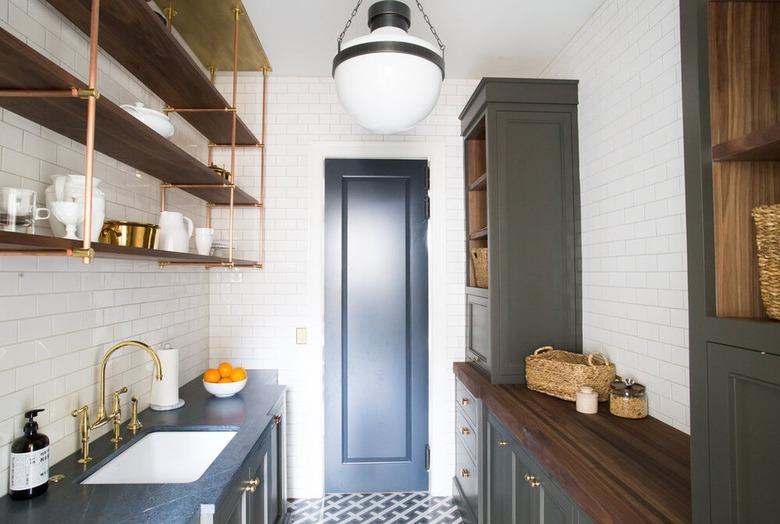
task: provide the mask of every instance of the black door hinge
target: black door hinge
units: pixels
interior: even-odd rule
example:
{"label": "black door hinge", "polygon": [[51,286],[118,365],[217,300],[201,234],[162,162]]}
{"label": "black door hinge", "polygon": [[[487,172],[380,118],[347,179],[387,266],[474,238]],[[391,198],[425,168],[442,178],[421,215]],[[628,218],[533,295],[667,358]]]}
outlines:
{"label": "black door hinge", "polygon": [[430,199],[427,195],[424,200],[425,208],[425,215],[426,219],[430,219],[431,215],[431,206]]}
{"label": "black door hinge", "polygon": [[430,466],[431,454],[430,445],[426,443],[425,450],[425,469],[426,471],[430,471]]}
{"label": "black door hinge", "polygon": [[431,176],[430,165],[426,165],[426,183],[425,188],[426,190],[430,190],[431,184]]}

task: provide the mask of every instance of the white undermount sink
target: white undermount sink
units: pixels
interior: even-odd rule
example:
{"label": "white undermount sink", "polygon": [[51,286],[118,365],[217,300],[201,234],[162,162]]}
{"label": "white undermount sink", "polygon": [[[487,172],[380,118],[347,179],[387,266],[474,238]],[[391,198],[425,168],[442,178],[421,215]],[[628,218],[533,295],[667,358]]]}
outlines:
{"label": "white undermount sink", "polygon": [[235,435],[236,431],[157,431],[145,436],[84,480],[81,484],[164,484],[193,482],[199,479]]}

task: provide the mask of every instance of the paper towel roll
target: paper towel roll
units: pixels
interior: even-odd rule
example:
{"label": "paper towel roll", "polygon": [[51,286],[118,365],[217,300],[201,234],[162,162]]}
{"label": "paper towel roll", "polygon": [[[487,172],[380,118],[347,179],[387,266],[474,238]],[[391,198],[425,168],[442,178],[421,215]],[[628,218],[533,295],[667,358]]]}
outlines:
{"label": "paper towel roll", "polygon": [[169,344],[165,344],[164,348],[157,351],[158,356],[162,365],[163,378],[161,382],[153,378],[151,393],[151,408],[157,410],[169,410],[178,406],[179,402],[179,352]]}

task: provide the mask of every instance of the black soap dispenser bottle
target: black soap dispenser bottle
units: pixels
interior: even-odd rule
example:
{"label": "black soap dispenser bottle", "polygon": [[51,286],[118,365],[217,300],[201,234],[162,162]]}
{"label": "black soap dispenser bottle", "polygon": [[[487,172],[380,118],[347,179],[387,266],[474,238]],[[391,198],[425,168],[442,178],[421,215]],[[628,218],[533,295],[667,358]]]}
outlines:
{"label": "black soap dispenser bottle", "polygon": [[24,435],[13,441],[11,448],[9,490],[9,496],[13,499],[20,500],[32,498],[42,494],[47,491],[49,478],[49,438],[45,435],[38,432],[38,425],[34,418],[44,409],[36,409],[24,413],[28,420],[24,427]]}

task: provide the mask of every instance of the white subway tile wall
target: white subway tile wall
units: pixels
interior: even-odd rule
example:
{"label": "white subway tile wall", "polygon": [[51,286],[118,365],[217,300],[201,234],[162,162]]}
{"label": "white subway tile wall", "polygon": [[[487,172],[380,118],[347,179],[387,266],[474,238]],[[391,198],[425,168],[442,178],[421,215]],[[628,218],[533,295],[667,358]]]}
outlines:
{"label": "white subway tile wall", "polygon": [[679,3],[675,0],[606,0],[541,76],[553,78],[575,78],[580,80],[579,132],[582,203],[583,327],[585,351],[602,351],[615,361],[620,375],[634,377],[648,387],[650,414],[688,433],[689,426],[688,328],[684,183],[679,24]]}
{"label": "white subway tile wall", "polygon": [[[24,411],[37,407],[47,409],[39,418],[41,429],[52,441],[52,461],[58,461],[78,448],[77,426],[69,411],[86,403],[94,411],[97,394],[97,364],[103,352],[115,341],[134,337],[157,346],[170,341],[181,350],[181,379],[183,383],[197,376],[207,366],[208,348],[209,275],[201,269],[159,271],[157,264],[96,259],[91,266],[83,266],[79,260],[60,258],[0,258],[0,496],[7,492],[9,445],[21,432]],[[84,146],[3,109],[0,113],[0,186],[23,187],[37,190],[40,203],[51,174],[67,172],[83,174]],[[87,77],[87,39],[43,0],[0,0],[0,25],[79,78]],[[160,208],[158,181],[98,153],[94,174],[103,180],[108,217],[156,223]],[[142,102],[158,110],[164,104],[114,61],[101,52],[98,82],[102,94],[116,103]],[[148,407],[152,368],[146,356],[138,352],[120,352],[109,366],[109,391],[126,384],[131,390],[124,400],[129,405],[129,396],[138,395],[141,407]],[[173,141],[198,158],[205,159],[207,141],[175,115],[177,131]],[[170,191],[169,208],[181,211],[201,223],[206,211],[201,202],[179,191]],[[38,233],[48,234],[48,226],[43,222]],[[95,433],[95,437],[110,429],[105,426]]]}
{"label": "white subway tile wall", "polygon": [[[444,384],[449,390],[440,405],[431,406],[431,411],[442,414],[437,422],[454,428],[452,362],[464,359],[464,290],[465,280],[463,202],[462,144],[458,115],[476,86],[476,80],[446,80],[436,109],[421,125],[398,136],[376,136],[364,130],[342,111],[330,78],[269,77],[268,81],[268,115],[266,201],[266,264],[264,272],[214,273],[211,278],[210,341],[212,366],[224,358],[247,367],[280,369],[280,382],[288,385],[288,487],[290,497],[307,498],[322,496],[323,457],[322,450],[323,368],[321,348],[296,344],[296,327],[311,327],[318,320],[313,318],[312,287],[317,284],[309,281],[309,264],[320,263],[318,254],[310,252],[309,196],[311,179],[308,167],[311,144],[319,142],[420,141],[443,143],[446,149],[446,252],[447,318],[446,364],[431,370],[431,384]],[[449,494],[454,461],[454,432],[446,430],[444,440],[432,443],[432,462],[436,472],[431,481],[432,492]],[[238,105],[240,114],[251,126],[259,126],[262,98],[262,75],[246,73],[239,77]],[[236,215],[239,256],[249,258],[257,257],[257,210],[239,210]],[[260,156],[258,152],[241,152],[237,182],[251,191],[256,190]],[[229,97],[232,88],[229,76],[219,75],[216,84]],[[227,213],[221,210],[214,213],[214,226],[225,226]],[[228,165],[229,159],[224,151],[215,156],[216,163]]]}

